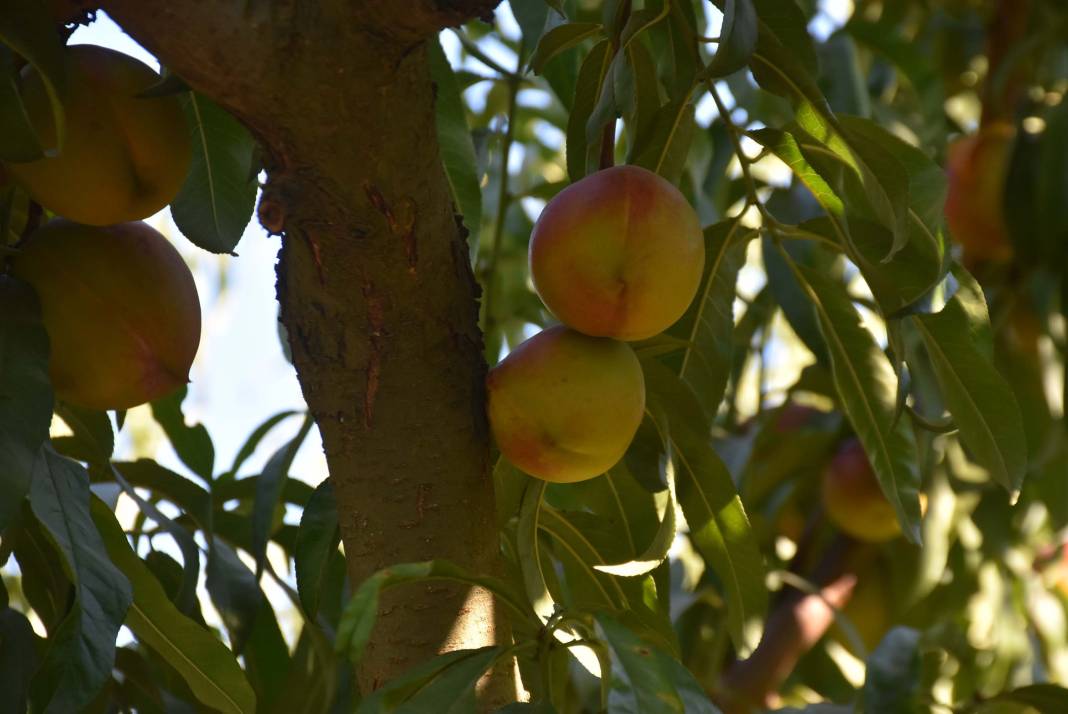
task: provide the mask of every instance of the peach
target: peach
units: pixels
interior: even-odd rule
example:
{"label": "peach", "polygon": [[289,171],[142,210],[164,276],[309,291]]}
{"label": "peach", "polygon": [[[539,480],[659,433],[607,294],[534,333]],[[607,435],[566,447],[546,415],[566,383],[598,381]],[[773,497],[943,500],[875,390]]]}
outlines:
{"label": "peach", "polygon": [[[858,579],[849,600],[841,612],[852,625],[868,653],[875,649],[892,625],[892,621],[888,598],[892,597],[890,584],[882,571],[872,568],[858,575]],[[860,656],[851,638],[847,636],[844,629],[835,624],[831,629],[831,636],[856,656]]]}
{"label": "peach", "polygon": [[976,134],[959,139],[950,146],[947,159],[948,189],[945,211],[946,220],[953,237],[962,246],[964,262],[969,265],[979,262],[1002,262],[1012,258],[1012,248],[1004,213],[1004,199],[1005,183],[1015,135],[1015,127],[1005,122],[998,122],[984,127]]}
{"label": "peach", "polygon": [[50,374],[57,397],[74,405],[95,409],[124,409],[162,397],[187,382],[189,370],[199,345],[201,321],[199,300],[192,275],[177,250],[159,233],[142,221],[99,228],[56,219],[36,230],[25,242],[13,265],[14,274],[33,285],[41,301],[44,323],[51,342]]}
{"label": "peach", "polygon": [[[190,133],[177,97],[140,98],[136,96],[161,80],[157,73],[136,59],[109,49],[86,44],[67,47],[66,135],[58,155],[24,163],[7,163],[8,172],[25,187],[32,198],[50,211],[83,224],[106,225],[144,218],[161,210],[173,200],[183,185],[191,160]],[[56,148],[56,135],[51,109],[42,79],[29,65],[23,73],[22,97],[29,117],[46,147]]]}
{"label": "peach", "polygon": [[901,531],[894,509],[885,496],[859,440],[853,438],[848,440],[840,447],[823,474],[821,491],[824,508],[830,520],[843,532],[860,540],[871,542],[883,542],[898,536]]}
{"label": "peach", "polygon": [[585,334],[627,340],[641,340],[662,332],[681,317],[691,303],[703,276],[705,248],[698,216],[677,188],[656,174],[635,166],[619,166],[594,173],[563,190],[545,207],[533,230],[529,247],[531,273],[536,290],[548,309],[562,322]]}
{"label": "peach", "polygon": [[562,483],[580,481],[600,475],[617,463],[623,456],[643,418],[645,399],[644,379],[638,359],[629,345],[614,340],[588,336],[562,326],[547,329],[522,343],[488,373],[487,381],[489,422],[502,454],[521,470],[543,480]]}

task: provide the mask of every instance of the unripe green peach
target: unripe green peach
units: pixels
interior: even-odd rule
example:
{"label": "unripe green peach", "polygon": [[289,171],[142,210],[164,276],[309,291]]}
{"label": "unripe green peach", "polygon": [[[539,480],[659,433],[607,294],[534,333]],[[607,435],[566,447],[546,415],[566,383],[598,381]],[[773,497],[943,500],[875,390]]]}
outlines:
{"label": "unripe green peach", "polygon": [[491,428],[502,453],[513,464],[530,475],[552,482],[576,482],[600,475],[619,462],[642,421],[645,398],[644,380],[639,362],[630,346],[614,340],[588,336],[558,325],[545,330],[519,345],[487,376],[488,412]]}
{"label": "unripe green peach", "polygon": [[160,233],[141,221],[94,228],[56,218],[30,235],[14,262],[13,273],[32,285],[40,298],[44,322],[51,343],[50,374],[57,397],[72,404],[92,409],[125,409],[164,396],[187,382],[189,370],[199,345],[201,321],[199,300],[193,277],[180,255]]}
{"label": "unripe green peach", "polygon": [[963,259],[967,265],[990,261],[997,262],[1010,260],[1013,252],[1005,217],[1004,204],[1005,185],[1016,130],[1011,124],[999,122],[984,127],[977,133],[957,140],[949,148],[947,164],[948,176],[948,189],[945,210],[946,220],[953,237],[963,247]]}
{"label": "unripe green peach", "polygon": [[[33,199],[51,211],[76,222],[91,225],[107,225],[145,218],[167,206],[179,192],[189,168],[191,156],[190,134],[179,101],[173,96],[142,98],[136,96],[161,80],[157,73],[136,59],[109,49],[88,45],[77,45],[66,48],[67,94],[65,99],[66,133],[59,155],[30,162],[6,164],[10,174],[22,183]],[[29,117],[46,147],[56,147],[56,135],[51,106],[41,76],[29,65],[23,76],[22,97]]]}
{"label": "unripe green peach", "polygon": [[560,321],[585,334],[627,340],[641,340],[662,332],[682,316],[694,298],[703,273],[705,249],[698,217],[683,195],[673,185],[656,174],[635,166],[619,166],[594,173],[563,190],[545,207],[532,232],[529,249],[531,273],[537,291],[546,306]]}
{"label": "unripe green peach", "polygon": [[[891,585],[883,572],[873,567],[858,575],[858,580],[842,613],[852,625],[868,653],[872,652],[878,645],[892,625],[891,609],[889,605],[892,594]],[[835,623],[830,630],[831,636],[857,657],[861,655],[851,637],[847,636],[846,631]]]}
{"label": "unripe green peach", "polygon": [[841,446],[823,473],[822,484],[822,501],[829,519],[843,532],[860,540],[871,542],[887,541],[899,535],[901,531],[894,509],[884,494],[860,442],[855,438],[847,441]]}

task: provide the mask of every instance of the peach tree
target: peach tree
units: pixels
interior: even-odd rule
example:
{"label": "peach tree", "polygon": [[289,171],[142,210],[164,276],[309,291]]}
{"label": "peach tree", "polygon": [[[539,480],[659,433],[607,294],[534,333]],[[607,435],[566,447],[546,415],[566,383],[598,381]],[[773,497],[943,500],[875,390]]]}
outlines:
{"label": "peach tree", "polygon": [[[1068,712],[1068,375],[1068,102],[1064,102],[1068,12],[1055,0],[712,0],[209,0],[0,0],[0,712],[757,712]],[[167,206],[184,248],[231,255],[253,218],[278,242],[277,291],[282,341],[302,387],[306,410],[265,415],[231,462],[219,463],[211,430],[183,413],[190,362],[219,358],[200,342],[201,307],[189,269],[170,241],[143,220]],[[181,462],[173,468],[117,446],[129,409],[145,404]],[[104,13],[161,62],[160,73],[114,50],[70,43],[72,33]],[[330,473],[315,487],[291,474],[296,452],[317,427]],[[266,437],[287,436],[261,469],[247,466]]]}

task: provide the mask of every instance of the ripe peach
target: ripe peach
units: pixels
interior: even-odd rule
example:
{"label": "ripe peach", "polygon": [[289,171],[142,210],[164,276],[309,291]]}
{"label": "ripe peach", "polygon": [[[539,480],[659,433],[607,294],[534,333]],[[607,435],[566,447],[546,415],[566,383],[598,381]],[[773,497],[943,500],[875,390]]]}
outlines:
{"label": "ripe peach", "polygon": [[[191,159],[190,135],[179,101],[173,96],[140,99],[137,95],[161,80],[158,74],[136,59],[109,49],[88,45],[77,45],[67,48],[66,135],[59,155],[25,163],[8,163],[7,170],[24,185],[31,197],[50,211],[83,224],[106,225],[144,218],[164,208],[175,198],[185,179]],[[41,77],[30,65],[23,71],[22,97],[29,117],[46,147],[56,148],[56,134],[49,100]]]}
{"label": "ripe peach", "polygon": [[880,542],[890,540],[900,534],[900,527],[893,507],[883,493],[862,446],[858,439],[853,438],[845,442],[839,449],[824,472],[822,480],[822,501],[828,517],[840,530],[860,540],[872,542]]}
{"label": "ripe peach", "polygon": [[964,262],[969,265],[979,262],[1001,262],[1012,258],[1012,246],[1005,220],[1004,209],[1004,190],[1015,134],[1014,126],[1005,122],[998,122],[984,127],[977,133],[957,140],[950,146],[947,159],[948,189],[945,211],[946,220],[954,239],[962,245]]}
{"label": "ripe peach", "polygon": [[56,219],[33,232],[14,261],[14,274],[32,284],[40,298],[45,326],[51,341],[50,374],[57,397],[69,403],[93,409],[123,409],[162,397],[188,381],[188,372],[199,345],[201,321],[199,300],[192,275],[180,255],[163,236],[145,223],[135,222],[97,228]]}
{"label": "ripe peach", "polygon": [[562,326],[547,329],[519,345],[487,375],[489,423],[502,453],[517,467],[535,477],[554,482],[576,482],[600,475],[617,463],[623,456],[643,418],[645,398],[644,380],[639,362],[629,345],[613,340],[588,336]]}
{"label": "ripe peach", "polygon": [[531,271],[536,290],[549,310],[562,322],[585,334],[627,340],[638,340],[657,335],[681,317],[694,298],[703,274],[705,248],[698,217],[681,193],[672,184],[650,171],[635,166],[619,166],[594,173],[563,190],[545,208],[534,227],[529,246]]}

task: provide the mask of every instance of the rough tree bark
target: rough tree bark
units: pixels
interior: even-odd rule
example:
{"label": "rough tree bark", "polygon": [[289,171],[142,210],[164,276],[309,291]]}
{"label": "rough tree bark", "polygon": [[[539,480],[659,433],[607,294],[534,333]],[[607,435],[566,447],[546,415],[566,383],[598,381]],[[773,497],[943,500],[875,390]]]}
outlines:
{"label": "rough tree bark", "polygon": [[[482,341],[477,325],[478,288],[469,268],[463,230],[456,219],[438,151],[425,41],[447,26],[490,13],[499,0],[413,0],[409,1],[299,0],[97,0],[80,6],[98,5],[195,89],[227,108],[250,128],[266,150],[268,179],[259,208],[260,219],[269,232],[283,236],[278,273],[278,294],[303,394],[319,426],[335,490],[350,578],[356,584],[378,569],[399,562],[446,558],[479,572],[495,571],[498,549],[484,407]],[[509,640],[509,635],[487,592],[433,583],[390,591],[382,603],[379,623],[359,675],[363,687],[373,687],[436,652]],[[488,684],[484,705],[515,698],[514,677],[502,671]]]}

